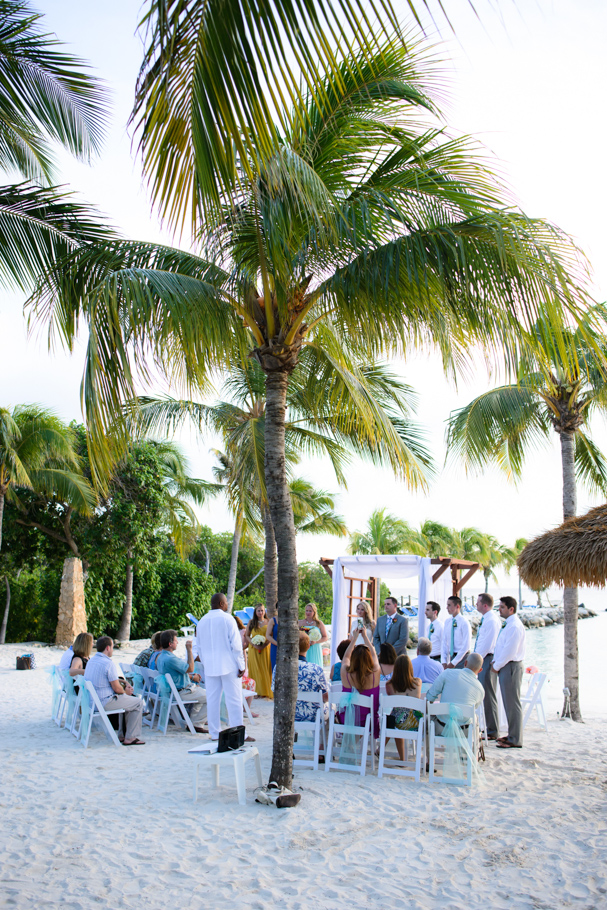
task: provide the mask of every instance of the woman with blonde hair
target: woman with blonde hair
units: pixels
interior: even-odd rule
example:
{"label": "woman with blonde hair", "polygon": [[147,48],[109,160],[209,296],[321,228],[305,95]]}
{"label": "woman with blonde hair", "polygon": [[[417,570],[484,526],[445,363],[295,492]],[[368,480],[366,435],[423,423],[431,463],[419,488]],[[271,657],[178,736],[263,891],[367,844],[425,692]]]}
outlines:
{"label": "woman with blonde hair", "polygon": [[305,605],[305,618],[299,621],[298,625],[301,630],[306,632],[310,638],[311,644],[306,656],[307,662],[314,663],[323,668],[323,659],[322,644],[328,641],[328,635],[324,623],[319,619],[316,605],[312,602]]}
{"label": "woman with blonde hair", "polygon": [[78,633],[73,645],[73,655],[69,670],[69,675],[73,677],[84,674],[85,667],[91,655],[93,643],[93,635],[87,632]]}
{"label": "woman with blonde hair", "polygon": [[247,625],[244,637],[244,642],[247,648],[249,676],[255,681],[257,696],[273,699],[271,684],[271,668],[269,647],[270,643],[266,638],[266,633],[268,621],[264,605],[259,603],[255,605],[253,616]]}
{"label": "woman with blonde hair", "polygon": [[[369,604],[364,601],[360,601],[356,607],[356,614],[357,618],[353,620],[353,625],[352,630],[356,627],[360,628],[365,627],[367,631],[369,639],[372,639],[376,624],[372,617],[371,610]],[[360,621],[360,620],[362,620],[362,626]],[[350,636],[351,638],[352,633],[351,631]]]}

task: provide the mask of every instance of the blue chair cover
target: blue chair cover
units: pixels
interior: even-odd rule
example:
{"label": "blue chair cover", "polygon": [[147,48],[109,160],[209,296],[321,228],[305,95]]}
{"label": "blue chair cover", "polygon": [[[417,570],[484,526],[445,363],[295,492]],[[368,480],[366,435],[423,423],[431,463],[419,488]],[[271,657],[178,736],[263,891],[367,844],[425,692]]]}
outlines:
{"label": "blue chair cover", "polygon": [[133,670],[132,680],[132,684],[135,696],[141,696],[145,685],[145,681],[142,675],[135,666]]}
{"label": "blue chair cover", "polygon": [[56,667],[54,665],[44,669],[48,675],[47,680],[52,687],[52,692],[51,715],[54,718],[57,711],[58,703],[63,687],[63,681]]}
{"label": "blue chair cover", "polygon": [[169,707],[171,699],[171,690],[169,684],[166,679],[165,675],[160,675],[155,678],[155,683],[156,689],[160,696],[159,716],[158,723],[159,728],[164,728],[168,722]]}
{"label": "blue chair cover", "polygon": [[[342,740],[338,762],[342,764],[354,765],[360,763],[360,755],[362,748],[362,737],[351,733],[343,733]],[[339,705],[340,709],[345,709],[344,720],[344,725],[348,726],[352,726],[356,725],[356,706],[354,701],[358,693],[355,689],[350,692],[345,692],[341,694]]]}
{"label": "blue chair cover", "polygon": [[81,717],[81,723],[80,727],[81,735],[86,733],[89,727],[91,715],[93,711],[92,700],[87,688],[84,684],[81,687],[81,699],[80,703]]}
{"label": "blue chair cover", "polygon": [[[473,779],[478,779],[479,771],[477,758],[472,752],[466,737],[463,732],[461,725],[466,722],[457,705],[449,704],[449,715],[441,735],[445,748],[445,756],[442,775],[446,778],[459,779],[465,779],[467,775],[467,759],[471,761]],[[471,723],[475,723],[473,718]]]}

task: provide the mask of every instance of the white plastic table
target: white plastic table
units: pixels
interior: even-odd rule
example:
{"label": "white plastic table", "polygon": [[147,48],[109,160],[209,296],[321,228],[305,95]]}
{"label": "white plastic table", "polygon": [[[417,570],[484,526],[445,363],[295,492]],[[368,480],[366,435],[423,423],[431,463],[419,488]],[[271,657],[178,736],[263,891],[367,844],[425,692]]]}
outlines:
{"label": "white plastic table", "polygon": [[245,766],[248,760],[254,759],[258,787],[263,785],[260,757],[257,747],[245,746],[238,750],[219,753],[208,751],[208,746],[204,746],[189,750],[189,754],[196,759],[194,779],[194,801],[197,801],[198,783],[198,773],[200,765],[210,765],[213,769],[213,780],[215,789],[219,785],[220,769],[222,765],[232,765],[235,773],[237,795],[239,804],[246,806]]}

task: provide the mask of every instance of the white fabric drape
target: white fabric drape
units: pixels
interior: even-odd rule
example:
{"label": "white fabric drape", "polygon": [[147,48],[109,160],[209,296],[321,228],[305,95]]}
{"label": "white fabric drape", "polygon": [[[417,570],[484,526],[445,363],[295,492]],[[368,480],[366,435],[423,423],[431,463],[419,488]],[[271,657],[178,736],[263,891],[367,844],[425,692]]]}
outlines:
{"label": "white fabric drape", "polygon": [[348,603],[344,570],[348,577],[361,578],[377,577],[381,578],[400,579],[418,576],[418,603],[421,607],[418,619],[420,636],[425,633],[426,623],[424,608],[428,599],[433,599],[432,571],[431,558],[409,555],[380,555],[376,556],[347,556],[336,558],[333,567],[333,603],[331,645],[331,664],[335,663],[337,656],[336,650],[339,642],[348,636]]}

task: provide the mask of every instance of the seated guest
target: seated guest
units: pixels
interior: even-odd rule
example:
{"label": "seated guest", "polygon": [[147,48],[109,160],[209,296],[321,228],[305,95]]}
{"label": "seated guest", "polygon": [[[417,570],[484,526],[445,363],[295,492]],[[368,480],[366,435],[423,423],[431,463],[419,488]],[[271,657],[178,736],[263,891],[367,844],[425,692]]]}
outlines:
{"label": "seated guest", "polygon": [[418,640],[417,651],[417,656],[412,662],[414,675],[420,678],[423,683],[433,683],[442,672],[440,664],[431,658],[432,645],[431,640],[423,637]]}
{"label": "seated guest", "polygon": [[[344,692],[358,691],[362,695],[373,697],[373,736],[378,739],[379,733],[379,684],[381,671],[376,653],[368,636],[365,626],[361,629],[354,628],[353,635],[343,659],[340,674]],[[369,709],[356,706],[356,725],[363,724],[368,713]],[[343,711],[339,717],[341,724],[345,715]],[[357,643],[359,636],[362,640],[362,644]]]}
{"label": "seated guest", "polygon": [[[298,689],[304,692],[323,692],[323,702],[328,703],[328,684],[323,669],[317,664],[307,661],[307,655],[311,642],[307,633],[300,629],[299,637],[298,684]],[[297,700],[295,711],[295,721],[315,721],[317,710],[315,705]],[[274,691],[276,667],[272,676],[272,691]],[[325,706],[324,710],[326,715],[329,706]]]}
{"label": "seated guest", "polygon": [[397,659],[397,654],[394,646],[387,642],[385,642],[380,645],[378,659],[381,671],[380,676],[380,682],[388,682],[392,675],[394,666]]}
{"label": "seated guest", "polygon": [[126,727],[123,744],[128,746],[146,744],[139,738],[142,727],[143,703],[141,698],[134,696],[132,686],[128,685],[124,686],[119,682],[119,672],[112,660],[113,648],[113,640],[108,636],[101,636],[96,643],[96,653],[88,660],[83,677],[92,683],[102,705],[106,711],[124,709],[125,713]]}
{"label": "seated guest", "polygon": [[59,662],[58,667],[59,670],[69,670],[74,652],[73,651],[73,645],[70,646],[63,654]]}
{"label": "seated guest", "polygon": [[154,650],[149,658],[147,665],[148,669],[158,670],[156,663],[159,656],[162,652],[162,646],[161,641],[162,631],[158,633],[157,642],[157,646],[156,650]]}
{"label": "seated guest", "polygon": [[330,682],[340,682],[341,680],[340,671],[343,658],[350,642],[349,639],[345,639],[338,644],[337,649],[337,655],[340,659],[332,666],[330,674]]}
{"label": "seated guest", "polygon": [[152,635],[150,645],[138,654],[132,662],[135,665],[147,668],[149,665],[149,660],[155,652],[159,653],[161,649],[160,640],[161,632],[157,631]]}
{"label": "seated guest", "polygon": [[[482,657],[477,652],[473,652],[468,655],[463,669],[457,670],[453,668],[444,670],[426,693],[426,698],[431,702],[435,701],[440,695],[441,704],[449,703],[469,706],[476,708],[484,699],[484,688],[477,678],[483,663]],[[443,722],[437,717],[436,722],[440,728],[444,726]]]}
{"label": "seated guest", "polygon": [[[404,654],[397,657],[391,678],[386,685],[386,695],[401,695],[420,699],[422,681],[414,675],[412,662],[408,655]],[[397,729],[417,731],[419,724],[419,714],[412,709],[404,707],[399,707],[392,710],[391,714],[394,718],[394,724]],[[401,761],[405,761],[404,750],[404,740],[396,739],[397,750]]]}
{"label": "seated guest", "polygon": [[84,674],[86,666],[91,654],[93,643],[93,636],[89,633],[80,633],[76,638],[73,645],[73,656],[70,664],[69,675],[73,677]]}
{"label": "seated guest", "polygon": [[206,710],[207,696],[204,688],[194,684],[200,682],[201,676],[194,672],[194,663],[192,649],[193,642],[190,638],[186,642],[186,648],[187,660],[177,658],[174,653],[178,646],[178,636],[176,630],[166,630],[161,633],[161,640],[162,650],[156,659],[156,669],[162,674],[171,676],[180,695],[188,700],[197,699],[186,706],[189,712],[196,731],[202,733],[208,732],[203,726],[197,726],[206,716]]}

